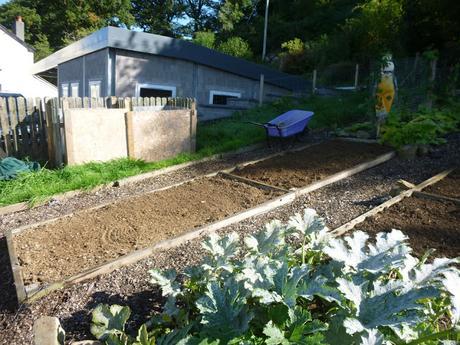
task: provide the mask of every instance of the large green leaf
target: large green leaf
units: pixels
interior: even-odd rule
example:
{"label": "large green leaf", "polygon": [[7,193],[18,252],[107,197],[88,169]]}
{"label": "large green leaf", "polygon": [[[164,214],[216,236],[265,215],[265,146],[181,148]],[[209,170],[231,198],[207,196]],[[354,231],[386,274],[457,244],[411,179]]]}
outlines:
{"label": "large green leaf", "polygon": [[230,280],[222,287],[216,282],[212,282],[208,284],[206,293],[195,303],[200,312],[201,318],[201,322],[204,326],[203,333],[217,339],[228,340],[243,334],[249,329],[249,321],[253,318],[253,314],[248,308],[246,301],[245,294],[240,291],[240,287],[235,281]]}
{"label": "large green leaf", "polygon": [[100,304],[93,310],[92,315],[92,319],[91,332],[96,338],[100,340],[104,340],[111,334],[118,334],[124,332],[125,324],[129,318],[131,313],[129,307],[124,307],[117,305],[113,305],[109,306],[104,304]]}
{"label": "large green leaf", "polygon": [[392,268],[402,266],[404,260],[411,250],[404,242],[407,238],[398,230],[394,230],[389,233],[380,233],[376,236],[377,240],[375,245],[370,244],[366,246],[366,243],[369,236],[365,233],[361,231],[355,231],[351,236],[347,236],[343,239],[332,239],[328,245],[324,248],[324,252],[331,258],[344,264],[346,271],[363,271],[381,274],[388,271]]}

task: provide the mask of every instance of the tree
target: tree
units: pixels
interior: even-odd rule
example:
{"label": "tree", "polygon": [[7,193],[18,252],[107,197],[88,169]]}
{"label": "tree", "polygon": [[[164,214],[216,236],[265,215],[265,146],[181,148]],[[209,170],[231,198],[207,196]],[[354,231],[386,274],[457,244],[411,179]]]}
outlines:
{"label": "tree", "polygon": [[218,45],[218,50],[226,54],[241,58],[250,59],[253,57],[253,54],[247,41],[246,41],[240,37],[232,37]]}
{"label": "tree", "polygon": [[45,0],[13,0],[0,6],[0,23],[9,27],[16,16],[22,15],[26,28],[25,40],[37,49],[36,57],[43,57],[51,52],[61,48],[72,42],[81,38],[94,31],[108,25],[130,27],[134,22],[134,18],[131,13],[131,0],[97,0],[75,1]]}
{"label": "tree", "polygon": [[193,41],[193,43],[212,49],[214,49],[215,45],[215,42],[216,38],[214,33],[210,31],[202,31],[200,32],[196,32]]}
{"label": "tree", "polygon": [[183,15],[184,7],[178,1],[172,0],[134,0],[132,3],[133,6],[132,13],[135,19],[137,26],[141,27],[146,32],[169,36],[177,36],[178,27],[174,23],[174,21]]}
{"label": "tree", "polygon": [[182,26],[182,32],[185,34],[192,35],[197,32],[201,31],[212,30],[216,28],[216,10],[221,0],[178,0],[184,11],[185,18],[188,22]]}

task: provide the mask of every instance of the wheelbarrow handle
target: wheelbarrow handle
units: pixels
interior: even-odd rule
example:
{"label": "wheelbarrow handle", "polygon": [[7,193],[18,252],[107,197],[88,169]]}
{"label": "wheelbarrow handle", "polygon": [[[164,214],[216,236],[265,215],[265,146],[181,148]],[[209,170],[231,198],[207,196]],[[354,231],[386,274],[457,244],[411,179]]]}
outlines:
{"label": "wheelbarrow handle", "polygon": [[255,125],[262,127],[274,127],[278,128],[278,126],[276,124],[266,123],[265,124],[257,122],[249,121],[245,121],[245,123],[247,123]]}

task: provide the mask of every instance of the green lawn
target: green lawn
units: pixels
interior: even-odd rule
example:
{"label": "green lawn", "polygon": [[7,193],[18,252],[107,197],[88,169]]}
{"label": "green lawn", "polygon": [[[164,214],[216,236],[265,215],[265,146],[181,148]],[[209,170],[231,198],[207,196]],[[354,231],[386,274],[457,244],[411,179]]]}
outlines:
{"label": "green lawn", "polygon": [[32,203],[38,202],[56,194],[79,189],[89,189],[99,185],[127,177],[177,164],[200,159],[215,154],[233,150],[265,140],[265,132],[262,128],[245,123],[244,121],[266,122],[285,111],[292,109],[303,109],[315,111],[315,115],[311,123],[311,128],[340,127],[358,121],[365,120],[367,108],[365,95],[357,93],[341,97],[327,98],[311,97],[296,101],[283,99],[274,103],[234,114],[231,118],[198,124],[197,135],[197,152],[193,154],[183,154],[171,159],[159,162],[151,163],[135,160],[121,159],[105,163],[93,163],[54,170],[43,168],[40,172],[24,174],[12,181],[0,181],[0,202],[2,206],[24,201],[28,201]]}

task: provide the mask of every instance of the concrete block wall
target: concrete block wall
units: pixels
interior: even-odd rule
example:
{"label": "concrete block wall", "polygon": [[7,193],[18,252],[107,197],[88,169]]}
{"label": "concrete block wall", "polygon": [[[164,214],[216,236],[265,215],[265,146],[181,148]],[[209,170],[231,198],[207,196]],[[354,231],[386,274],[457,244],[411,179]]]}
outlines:
{"label": "concrete block wall", "polygon": [[185,152],[194,152],[196,143],[196,129],[197,119],[195,109],[152,110],[132,111],[128,112],[124,109],[116,109],[94,108],[90,109],[68,108],[64,111],[64,127],[67,165],[76,165],[94,161],[106,161],[119,158],[131,157],[151,162],[171,158]]}
{"label": "concrete block wall", "polygon": [[96,108],[94,109],[67,109],[64,114],[66,153],[67,161],[68,165],[76,165],[94,161],[106,161],[114,159],[127,157],[128,153],[126,136],[125,109],[112,109]]}
{"label": "concrete block wall", "polygon": [[129,157],[137,159],[141,159],[149,162],[161,160],[174,157],[181,153],[191,152],[195,152],[196,132],[196,117],[194,111],[189,109],[182,109],[180,110],[144,111],[139,111],[127,112],[126,117],[128,152]]}

